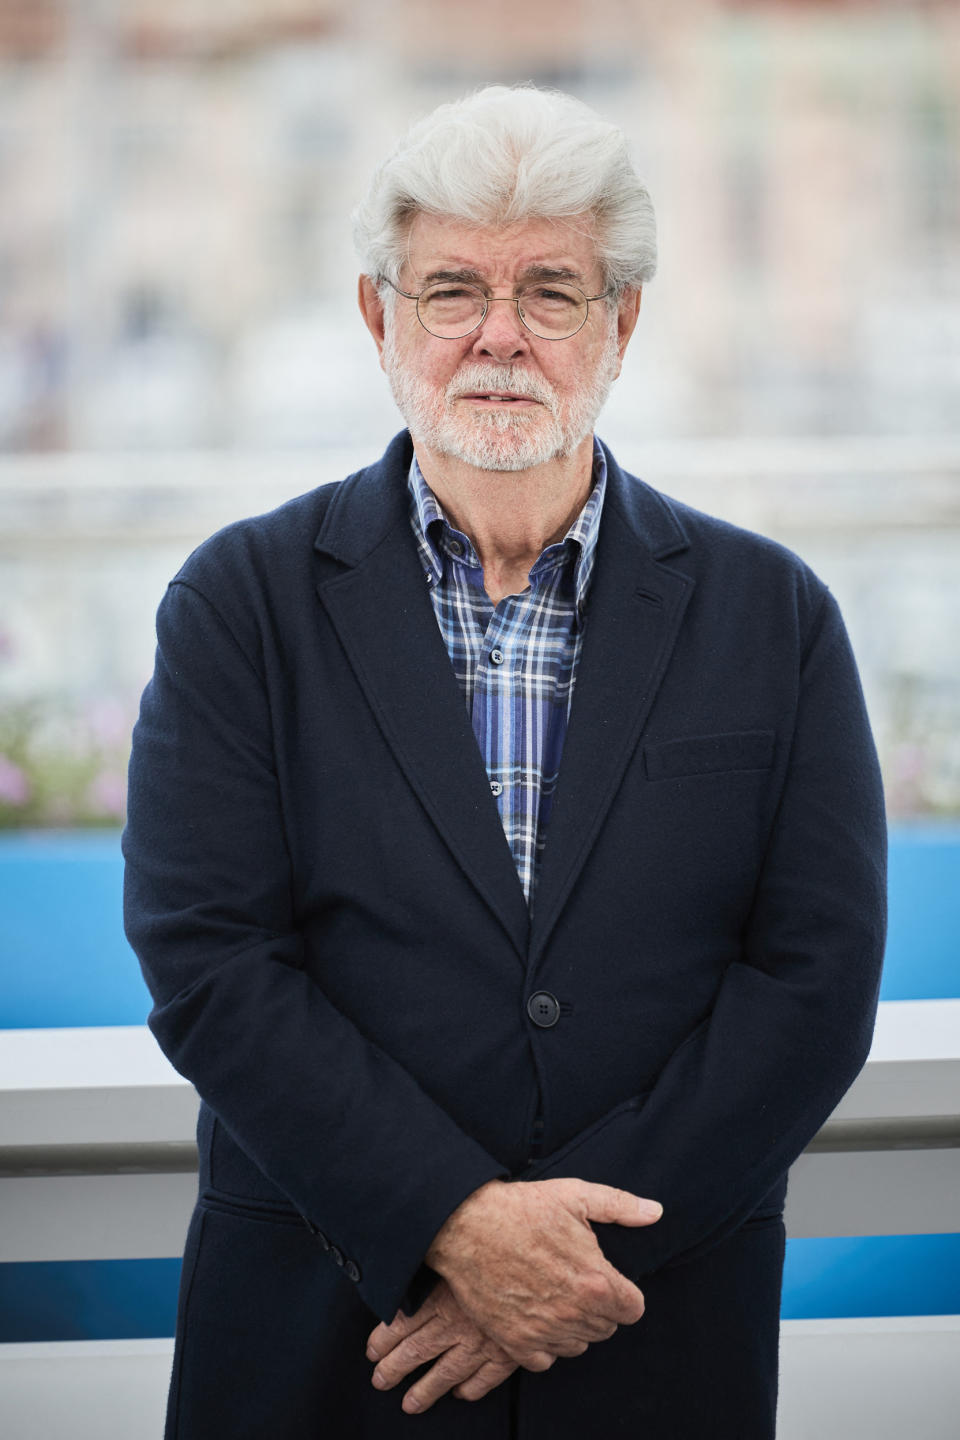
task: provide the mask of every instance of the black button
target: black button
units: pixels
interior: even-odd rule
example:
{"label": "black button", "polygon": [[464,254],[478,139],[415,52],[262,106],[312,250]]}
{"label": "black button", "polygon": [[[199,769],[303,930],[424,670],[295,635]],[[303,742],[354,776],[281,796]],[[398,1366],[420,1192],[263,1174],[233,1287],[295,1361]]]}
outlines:
{"label": "black button", "polygon": [[335,1245],[331,1245],[329,1253],[337,1265],[342,1268],[345,1264],[345,1260],[342,1251]]}
{"label": "black button", "polygon": [[330,1241],[323,1231],[316,1226],[305,1216],[303,1217],[305,1225],[324,1251],[329,1251],[330,1247]]}
{"label": "black button", "polygon": [[344,1268],[345,1273],[352,1282],[359,1282],[361,1275],[359,1268],[354,1261],[350,1260],[346,1264]]}
{"label": "black button", "polygon": [[560,1005],[556,998],[549,992],[541,991],[533,994],[527,1002],[527,1013],[534,1024],[541,1028],[550,1028],[556,1024],[560,1016]]}
{"label": "black button", "polygon": [[450,551],[454,556],[459,557],[464,554],[464,547],[461,541],[451,538],[448,542],[448,547]]}

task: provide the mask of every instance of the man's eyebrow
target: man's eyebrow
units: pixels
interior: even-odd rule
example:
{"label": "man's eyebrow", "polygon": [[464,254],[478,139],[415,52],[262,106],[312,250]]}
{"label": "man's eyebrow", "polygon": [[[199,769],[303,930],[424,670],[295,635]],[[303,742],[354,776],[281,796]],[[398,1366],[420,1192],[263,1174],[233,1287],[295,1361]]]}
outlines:
{"label": "man's eyebrow", "polygon": [[[569,266],[534,263],[524,268],[518,277],[518,284],[542,281],[564,281],[581,285],[582,279],[579,271]],[[444,282],[455,282],[473,284],[482,289],[487,288],[487,283],[481,271],[474,267],[465,266],[461,267],[440,267],[430,271],[423,277],[421,282],[424,286]]]}
{"label": "man's eyebrow", "polygon": [[578,285],[582,283],[580,272],[568,266],[559,265],[534,264],[525,268],[520,277],[525,280],[542,281],[553,280],[571,282]]}
{"label": "man's eyebrow", "polygon": [[428,285],[438,282],[449,281],[474,284],[482,287],[485,283],[479,270],[469,267],[459,267],[453,268],[445,267],[433,270],[424,276],[422,283]]}

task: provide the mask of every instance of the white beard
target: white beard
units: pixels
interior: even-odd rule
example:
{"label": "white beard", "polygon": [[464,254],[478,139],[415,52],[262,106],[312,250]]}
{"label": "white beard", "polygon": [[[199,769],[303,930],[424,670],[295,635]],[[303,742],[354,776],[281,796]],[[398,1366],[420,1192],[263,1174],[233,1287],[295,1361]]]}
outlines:
{"label": "white beard", "polygon": [[[546,380],[521,366],[476,362],[462,367],[444,390],[412,375],[397,354],[392,315],[387,317],[383,362],[395,401],[415,441],[443,455],[450,456],[482,470],[521,471],[570,454],[591,433],[617,373],[619,358],[616,311],[611,314],[607,337],[593,376],[564,403]],[[458,396],[484,392],[523,394],[539,402],[535,408],[515,407],[509,403],[457,414],[454,408]]]}

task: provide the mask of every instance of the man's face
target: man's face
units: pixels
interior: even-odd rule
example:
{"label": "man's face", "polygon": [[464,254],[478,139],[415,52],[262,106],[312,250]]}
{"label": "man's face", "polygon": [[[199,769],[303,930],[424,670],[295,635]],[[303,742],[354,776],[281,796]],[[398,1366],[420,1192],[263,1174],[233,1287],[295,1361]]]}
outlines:
{"label": "man's face", "polygon": [[[513,304],[491,304],[480,328],[456,340],[434,337],[419,323],[414,302],[398,296],[385,317],[381,359],[397,403],[416,441],[432,450],[485,470],[522,470],[571,453],[589,436],[619,368],[635,315],[635,304],[628,326],[612,301],[594,301],[585,325],[575,336],[555,341],[540,339],[524,327]],[[407,262],[399,280],[403,289],[415,294],[436,278],[462,278],[496,296],[511,295],[544,266],[564,276],[589,296],[604,288],[589,224],[532,220],[500,228],[477,228],[456,220],[419,214],[411,227]]]}

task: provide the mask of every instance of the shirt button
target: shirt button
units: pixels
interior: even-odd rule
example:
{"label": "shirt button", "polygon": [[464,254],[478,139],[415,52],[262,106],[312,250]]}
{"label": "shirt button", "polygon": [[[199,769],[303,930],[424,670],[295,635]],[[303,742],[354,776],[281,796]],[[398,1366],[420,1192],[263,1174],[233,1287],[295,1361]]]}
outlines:
{"label": "shirt button", "polygon": [[540,1028],[550,1028],[556,1024],[560,1017],[560,1006],[555,996],[549,992],[542,991],[532,994],[527,1003],[527,1014],[534,1024]]}
{"label": "shirt button", "polygon": [[499,797],[503,791],[503,787],[502,783],[495,781],[490,781],[490,790],[494,797]]}
{"label": "shirt button", "polygon": [[504,661],[504,654],[499,648],[491,650],[490,659],[493,664],[497,666],[501,665]]}
{"label": "shirt button", "polygon": [[448,548],[453,555],[459,557],[464,554],[464,546],[458,539],[450,539],[448,542]]}

